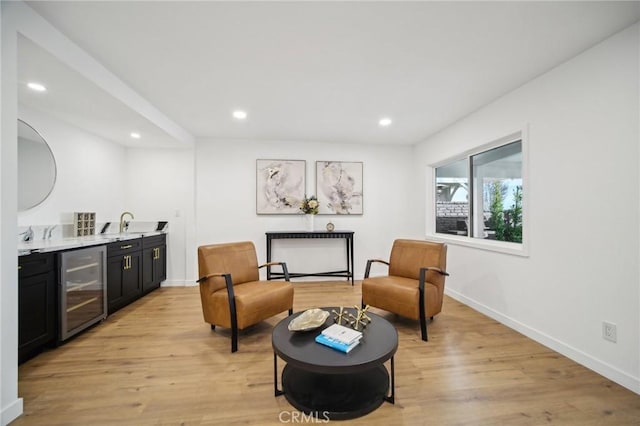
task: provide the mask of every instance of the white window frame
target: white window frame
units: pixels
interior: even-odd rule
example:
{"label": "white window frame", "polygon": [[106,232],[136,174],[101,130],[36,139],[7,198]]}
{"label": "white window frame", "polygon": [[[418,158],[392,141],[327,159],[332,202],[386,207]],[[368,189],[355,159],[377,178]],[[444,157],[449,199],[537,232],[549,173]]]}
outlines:
{"label": "white window frame", "polygon": [[[430,173],[427,174],[428,188],[432,195],[427,197],[427,211],[433,213],[426,215],[426,238],[462,246],[527,257],[529,256],[530,235],[529,228],[530,219],[529,210],[530,191],[528,144],[528,130],[526,125],[516,131],[510,132],[505,136],[494,139],[490,142],[480,145],[461,153],[429,165]],[[522,144],[522,187],[523,199],[522,220],[523,224],[522,235],[522,243],[481,239],[470,236],[461,236],[439,233],[435,232],[436,212],[436,169],[440,167],[462,159],[470,160],[472,156],[519,140]],[[469,175],[469,179],[474,178]]]}

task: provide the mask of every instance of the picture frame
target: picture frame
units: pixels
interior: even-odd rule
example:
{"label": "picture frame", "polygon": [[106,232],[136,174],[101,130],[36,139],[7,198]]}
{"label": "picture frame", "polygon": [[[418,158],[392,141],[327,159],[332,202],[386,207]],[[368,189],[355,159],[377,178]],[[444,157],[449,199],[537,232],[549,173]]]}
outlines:
{"label": "picture frame", "polygon": [[256,159],[256,214],[260,215],[279,214],[301,214],[299,207],[305,195],[306,189],[306,160],[272,159]]}
{"label": "picture frame", "polygon": [[333,161],[316,161],[316,195],[320,205],[318,214],[351,215],[363,215],[363,162]]}

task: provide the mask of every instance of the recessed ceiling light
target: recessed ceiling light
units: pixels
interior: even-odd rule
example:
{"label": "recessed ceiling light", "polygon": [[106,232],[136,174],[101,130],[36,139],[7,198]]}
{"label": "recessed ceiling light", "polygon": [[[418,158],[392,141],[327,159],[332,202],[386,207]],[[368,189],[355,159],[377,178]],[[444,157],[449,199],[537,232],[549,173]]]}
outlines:
{"label": "recessed ceiling light", "polygon": [[29,88],[35,91],[42,92],[46,91],[46,87],[43,85],[39,83],[35,82],[29,82],[27,85]]}
{"label": "recessed ceiling light", "polygon": [[131,138],[138,139],[142,138],[140,134],[136,132],[133,132],[130,134]]}
{"label": "recessed ceiling light", "polygon": [[393,121],[389,118],[386,118],[386,117],[379,120],[379,125],[383,127],[385,127],[389,126],[392,122]]}
{"label": "recessed ceiling light", "polygon": [[247,118],[247,114],[245,111],[241,110],[237,110],[233,112],[233,117],[240,120],[243,120]]}

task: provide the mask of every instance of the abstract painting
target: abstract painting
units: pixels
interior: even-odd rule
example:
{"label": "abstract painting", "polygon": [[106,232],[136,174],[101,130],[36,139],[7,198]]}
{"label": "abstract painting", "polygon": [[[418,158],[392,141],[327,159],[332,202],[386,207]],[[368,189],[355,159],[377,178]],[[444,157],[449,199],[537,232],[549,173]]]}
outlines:
{"label": "abstract painting", "polygon": [[316,161],[316,195],[320,204],[319,210],[319,214],[338,214],[342,215],[357,214],[363,214],[363,162],[320,161]]}
{"label": "abstract painting", "polygon": [[306,162],[303,160],[272,160],[258,159],[256,163],[256,214],[301,214],[299,207],[302,200],[305,194]]}

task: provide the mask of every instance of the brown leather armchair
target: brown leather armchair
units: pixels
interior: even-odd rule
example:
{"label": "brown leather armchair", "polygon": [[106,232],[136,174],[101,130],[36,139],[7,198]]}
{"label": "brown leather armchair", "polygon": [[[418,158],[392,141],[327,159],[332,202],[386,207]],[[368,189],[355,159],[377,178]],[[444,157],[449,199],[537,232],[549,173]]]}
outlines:
{"label": "brown leather armchair", "polygon": [[[251,242],[236,242],[201,246],[198,248],[199,282],[204,321],[211,324],[212,331],[216,325],[232,329],[231,352],[236,352],[238,331],[286,310],[292,315],[293,298],[294,292],[293,287],[289,282],[289,275],[285,262],[273,262],[258,266],[255,245]],[[260,281],[259,268],[270,265],[281,265],[286,282],[278,281]]]}
{"label": "brown leather armchair", "polygon": [[[377,259],[368,260],[362,285],[362,306],[370,305],[402,316],[420,321],[422,340],[427,341],[426,317],[432,320],[435,315],[441,312],[443,300],[445,277],[449,275],[446,271],[446,258],[447,248],[446,244],[419,240],[398,239],[394,241],[389,262]],[[374,261],[388,265],[388,276],[369,277],[371,266]]]}

